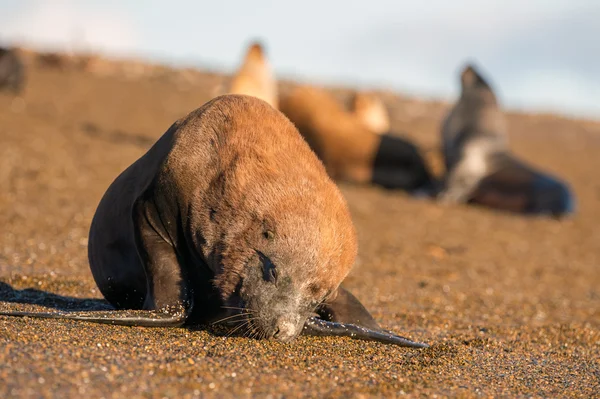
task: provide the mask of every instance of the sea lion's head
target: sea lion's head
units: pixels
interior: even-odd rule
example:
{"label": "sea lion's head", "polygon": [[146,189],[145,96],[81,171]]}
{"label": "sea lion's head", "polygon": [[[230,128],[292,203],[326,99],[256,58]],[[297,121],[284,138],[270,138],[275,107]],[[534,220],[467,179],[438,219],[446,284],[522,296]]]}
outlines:
{"label": "sea lion's head", "polygon": [[[289,120],[275,110],[278,123],[264,124],[257,134],[272,137],[269,141],[272,145],[236,150],[236,156],[225,155],[221,158],[223,174],[212,188],[219,193],[215,198],[228,199],[216,201],[212,207],[211,221],[217,227],[213,247],[217,251],[214,283],[221,295],[226,308],[242,308],[247,316],[249,330],[262,337],[272,337],[287,342],[301,333],[305,321],[324,300],[333,295],[355,261],[357,249],[356,233],[344,198],[314,154]],[[243,140],[252,140],[252,130]],[[275,134],[272,129],[283,131]],[[263,121],[271,116],[263,116]]]}
{"label": "sea lion's head", "polygon": [[262,62],[266,62],[265,45],[259,40],[253,40],[248,46],[245,57],[246,60],[253,60]]}
{"label": "sea lion's head", "polygon": [[264,44],[258,40],[253,40],[248,46],[242,62],[238,69],[234,74],[229,85],[228,92],[232,94],[241,94],[253,96],[261,99],[267,102],[272,106],[277,108],[278,102],[278,94],[277,81],[267,56]]}
{"label": "sea lion's head", "polygon": [[356,237],[350,217],[341,197],[321,196],[310,188],[311,182],[298,182],[290,191],[283,185],[262,182],[259,196],[245,199],[252,204],[253,211],[242,208],[238,214],[241,220],[244,211],[251,216],[246,224],[223,242],[222,255],[223,272],[215,278],[224,300],[231,307],[243,308],[248,317],[250,329],[258,335],[288,341],[300,334],[305,320],[312,314],[317,306],[334,293],[351,268],[356,256]]}
{"label": "sea lion's head", "polygon": [[463,68],[460,75],[462,96],[473,96],[484,102],[495,104],[497,100],[492,87],[486,78],[483,77],[476,67],[472,63],[468,63]]}
{"label": "sea lion's head", "polygon": [[379,96],[373,93],[365,92],[356,92],[351,99],[351,111],[365,127],[374,133],[382,134],[390,131],[390,120],[387,108]]}
{"label": "sea lion's head", "polygon": [[461,85],[463,90],[471,88],[480,87],[489,87],[489,85],[477,69],[474,64],[468,62],[463,68],[460,75],[461,79]]}

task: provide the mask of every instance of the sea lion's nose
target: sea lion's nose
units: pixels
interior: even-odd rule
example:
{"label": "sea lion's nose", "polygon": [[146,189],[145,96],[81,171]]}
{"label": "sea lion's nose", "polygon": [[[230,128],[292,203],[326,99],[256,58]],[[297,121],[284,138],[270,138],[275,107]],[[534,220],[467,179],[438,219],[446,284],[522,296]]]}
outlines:
{"label": "sea lion's nose", "polygon": [[288,320],[284,320],[280,319],[276,324],[274,333],[272,338],[285,342],[291,341],[296,335],[297,329],[295,324]]}

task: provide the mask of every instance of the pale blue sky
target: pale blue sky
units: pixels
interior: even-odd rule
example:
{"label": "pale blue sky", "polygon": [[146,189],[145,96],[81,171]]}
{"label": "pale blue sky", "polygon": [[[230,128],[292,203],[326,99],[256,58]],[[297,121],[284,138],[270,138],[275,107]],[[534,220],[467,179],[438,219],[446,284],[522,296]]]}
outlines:
{"label": "pale blue sky", "polygon": [[282,77],[294,77],[326,83],[343,83],[355,86],[388,88],[402,93],[450,99],[458,93],[457,71],[466,60],[475,60],[496,86],[503,102],[507,107],[554,111],[600,119],[600,0],[434,0],[417,2],[396,0],[304,0],[300,1],[268,0],[165,1],[153,0],[0,0],[0,42],[19,42],[63,48],[89,48],[111,54],[135,54],[173,64],[217,67],[229,72],[237,65],[247,42],[252,38],[263,38],[276,71]]}

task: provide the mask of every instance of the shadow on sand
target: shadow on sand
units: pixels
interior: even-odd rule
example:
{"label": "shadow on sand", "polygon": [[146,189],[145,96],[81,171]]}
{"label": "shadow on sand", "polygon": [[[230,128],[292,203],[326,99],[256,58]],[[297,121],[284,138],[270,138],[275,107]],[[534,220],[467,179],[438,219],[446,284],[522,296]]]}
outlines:
{"label": "shadow on sand", "polygon": [[64,311],[90,311],[113,310],[114,308],[106,301],[102,299],[84,298],[77,298],[59,295],[31,288],[27,288],[22,290],[14,289],[10,284],[0,281],[0,302],[4,302],[37,305],[53,309]]}
{"label": "shadow on sand", "polygon": [[[0,281],[0,302],[42,306],[49,309],[33,311],[31,317],[36,313],[41,314],[48,314],[62,312],[67,312],[75,316],[80,316],[84,314],[96,318],[115,316],[120,317],[152,317],[156,318],[156,314],[148,315],[148,311],[138,310],[116,310],[105,299],[85,298],[78,298],[60,295],[32,288],[28,288],[20,290],[13,288],[10,284]],[[214,336],[240,336],[245,335],[243,331],[232,334],[227,327],[218,323],[206,325],[201,323],[197,324],[186,324],[185,328],[195,331],[205,331]],[[10,313],[20,313],[20,310],[5,310]],[[144,326],[143,321],[142,323],[124,324],[125,325],[137,325]],[[79,320],[85,322],[95,322],[88,320]],[[173,327],[165,325],[156,327]],[[59,316],[54,318],[59,319],[64,318]]]}

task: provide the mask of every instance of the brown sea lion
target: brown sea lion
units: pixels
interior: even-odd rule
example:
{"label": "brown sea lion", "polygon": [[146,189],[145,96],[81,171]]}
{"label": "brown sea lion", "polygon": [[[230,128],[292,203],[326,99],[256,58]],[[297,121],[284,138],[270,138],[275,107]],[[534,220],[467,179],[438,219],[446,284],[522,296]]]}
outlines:
{"label": "brown sea lion", "polygon": [[392,134],[375,134],[357,120],[355,116],[345,110],[335,98],[324,90],[313,87],[303,86],[292,90],[280,100],[280,109],[296,126],[312,148],[323,162],[330,176],[337,180],[363,184],[372,183],[393,189],[403,189],[410,192],[429,191],[433,188],[432,176],[417,147],[407,140]]}
{"label": "brown sea lion", "polygon": [[443,203],[472,203],[519,213],[562,215],[574,211],[574,197],[567,185],[554,177],[539,171],[514,157],[509,151],[506,129],[506,121],[493,90],[489,84],[472,65],[468,65],[461,71],[461,96],[444,121],[441,129],[446,175],[443,189],[437,198]]}
{"label": "brown sea lion", "polygon": [[19,94],[23,89],[25,78],[25,67],[18,54],[15,50],[6,48],[0,48],[0,90],[7,90],[15,94]]}
{"label": "brown sea lion", "polygon": [[122,173],[110,186],[100,202],[90,228],[88,251],[92,274],[102,294],[115,308],[128,310],[69,313],[0,312],[1,315],[65,318],[123,325],[172,326],[230,320],[249,329],[258,336],[290,341],[301,333],[316,335],[341,335],[413,347],[427,346],[395,335],[382,329],[354,296],[340,286],[355,260],[357,248],[356,235],[345,200],[317,158],[288,119],[265,102],[251,96],[225,95],[214,99],[171,126],[150,150]]}
{"label": "brown sea lion", "polygon": [[262,99],[274,107],[278,108],[278,92],[276,79],[269,63],[266,57],[264,47],[260,42],[256,41],[251,43],[247,51],[242,64],[233,76],[229,89],[229,94],[241,94],[250,95]]}
{"label": "brown sea lion", "polygon": [[351,111],[362,124],[373,133],[382,134],[389,132],[391,126],[388,112],[382,100],[375,93],[361,92],[355,92],[351,99]]}

